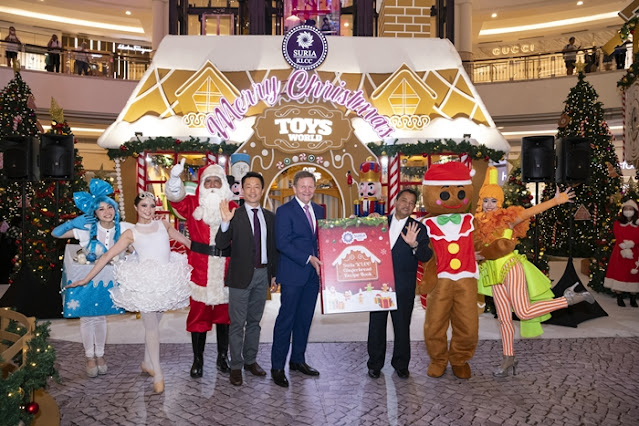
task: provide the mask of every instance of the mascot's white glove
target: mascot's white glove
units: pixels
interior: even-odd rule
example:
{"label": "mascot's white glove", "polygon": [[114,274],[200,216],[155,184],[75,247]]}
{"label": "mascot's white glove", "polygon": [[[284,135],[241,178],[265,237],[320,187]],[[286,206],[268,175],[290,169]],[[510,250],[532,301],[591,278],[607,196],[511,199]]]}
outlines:
{"label": "mascot's white glove", "polygon": [[185,197],[185,191],[183,183],[180,177],[184,170],[184,166],[186,159],[183,157],[180,163],[175,164],[171,170],[169,179],[165,185],[165,193],[169,201],[179,201]]}
{"label": "mascot's white glove", "polygon": [[629,259],[633,259],[633,253],[631,249],[622,249],[620,252],[622,258]]}

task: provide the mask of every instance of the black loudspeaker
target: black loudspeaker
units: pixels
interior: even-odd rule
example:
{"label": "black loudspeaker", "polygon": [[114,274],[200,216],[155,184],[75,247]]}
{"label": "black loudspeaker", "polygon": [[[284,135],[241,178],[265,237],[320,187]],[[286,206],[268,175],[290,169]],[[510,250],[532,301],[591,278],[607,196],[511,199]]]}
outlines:
{"label": "black loudspeaker", "polygon": [[522,138],[521,150],[522,178],[522,182],[548,182],[553,180],[555,172],[555,163],[554,140],[554,136],[532,136]]}
{"label": "black loudspeaker", "polygon": [[36,181],[40,179],[38,161],[39,139],[36,137],[24,136],[6,137],[0,141],[0,148],[3,157],[2,170],[4,177],[10,180],[25,181]]}
{"label": "black loudspeaker", "polygon": [[74,171],[74,139],[72,135],[47,134],[41,135],[40,152],[40,174],[42,179],[56,179],[69,180],[73,179]]}
{"label": "black loudspeaker", "polygon": [[557,183],[587,183],[590,173],[590,163],[591,151],[590,146],[591,142],[589,138],[573,137],[568,137],[557,140],[557,160],[556,179]]}

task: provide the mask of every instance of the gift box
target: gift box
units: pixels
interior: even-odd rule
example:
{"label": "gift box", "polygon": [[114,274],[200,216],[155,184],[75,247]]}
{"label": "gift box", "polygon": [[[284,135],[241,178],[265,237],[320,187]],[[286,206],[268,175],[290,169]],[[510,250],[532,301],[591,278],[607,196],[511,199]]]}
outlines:
{"label": "gift box", "polygon": [[69,284],[83,278],[90,272],[94,265],[90,263],[82,264],[78,263],[76,254],[81,246],[74,244],[66,245],[61,284],[62,290],[63,314],[64,318],[71,318],[120,314],[127,312],[115,306],[110,297],[109,289],[114,287],[113,276],[113,266],[110,264],[104,267],[96,277],[85,286],[70,288],[64,288]]}

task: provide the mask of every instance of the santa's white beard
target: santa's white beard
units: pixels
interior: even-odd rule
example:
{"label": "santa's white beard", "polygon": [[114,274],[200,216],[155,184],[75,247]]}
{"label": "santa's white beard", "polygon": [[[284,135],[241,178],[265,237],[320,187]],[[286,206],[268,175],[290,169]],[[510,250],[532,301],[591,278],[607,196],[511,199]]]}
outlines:
{"label": "santa's white beard", "polygon": [[205,190],[200,192],[199,201],[199,206],[193,211],[193,217],[197,220],[201,220],[210,226],[219,226],[222,220],[220,209],[220,203],[223,199],[219,192],[214,189]]}

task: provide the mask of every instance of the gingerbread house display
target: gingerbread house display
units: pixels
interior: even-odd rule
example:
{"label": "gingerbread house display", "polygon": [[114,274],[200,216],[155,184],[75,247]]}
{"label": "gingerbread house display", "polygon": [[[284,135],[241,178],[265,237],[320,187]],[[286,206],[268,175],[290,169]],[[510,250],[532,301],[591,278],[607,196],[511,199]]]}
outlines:
{"label": "gingerbread house display", "polygon": [[[131,140],[151,141],[167,137],[179,141],[193,139],[216,146],[233,147],[233,152],[247,155],[251,169],[262,173],[268,186],[263,205],[275,209],[292,196],[291,179],[295,171],[305,168],[318,176],[317,201],[326,206],[329,219],[351,215],[360,179],[360,165],[370,157],[380,160],[368,145],[395,147],[438,140],[464,141],[498,151],[508,152],[508,144],[499,132],[469,78],[453,45],[448,40],[347,37],[329,37],[326,61],[314,70],[292,69],[282,56],[282,36],[203,37],[195,36],[167,36],[162,41],[149,67],[117,119],[98,140],[99,146],[116,151]],[[396,148],[386,161],[382,161],[384,192],[389,212],[402,185],[402,157]],[[124,170],[143,166],[148,157],[145,152],[136,152],[139,160],[116,165],[116,171],[136,179],[122,179],[123,194],[149,188],[146,174]],[[228,165],[228,157],[220,147],[207,154],[206,161]]]}

